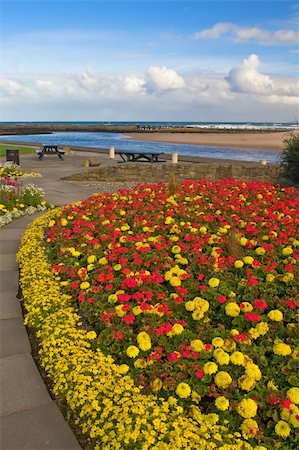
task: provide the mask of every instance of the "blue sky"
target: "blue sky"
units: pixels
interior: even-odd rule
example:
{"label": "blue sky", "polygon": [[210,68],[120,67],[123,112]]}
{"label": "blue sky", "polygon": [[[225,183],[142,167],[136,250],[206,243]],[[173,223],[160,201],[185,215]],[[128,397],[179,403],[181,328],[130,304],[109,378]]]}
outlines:
{"label": "blue sky", "polygon": [[255,120],[292,121],[298,118],[298,8],[296,2],[280,1],[173,1],[169,0],[151,1],[78,1],[50,1],[2,0],[0,8],[0,55],[1,67],[0,90],[0,120],[234,120]]}

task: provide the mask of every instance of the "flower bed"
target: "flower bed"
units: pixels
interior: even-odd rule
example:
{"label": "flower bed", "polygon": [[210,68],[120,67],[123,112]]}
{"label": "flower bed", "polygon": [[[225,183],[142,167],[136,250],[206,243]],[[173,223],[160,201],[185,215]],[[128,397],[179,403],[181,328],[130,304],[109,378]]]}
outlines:
{"label": "flower bed", "polygon": [[23,186],[20,182],[19,177],[14,177],[2,176],[0,179],[0,228],[6,225],[16,218],[26,215],[31,215],[37,212],[44,212],[47,208],[54,207],[43,200],[44,194],[42,189],[32,184],[30,184]]}
{"label": "flower bed", "polygon": [[40,177],[42,176],[38,173],[31,171],[25,171],[20,168],[20,166],[12,162],[7,161],[9,162],[1,163],[0,161],[0,178],[2,177],[23,178],[36,177]]}
{"label": "flower bed", "polygon": [[[171,192],[165,185],[145,186],[111,195],[95,195],[83,202],[49,214],[27,232],[19,258],[22,268],[22,286],[28,312],[26,322],[38,330],[43,364],[53,380],[55,389],[76,413],[78,423],[91,438],[94,448],[259,448],[296,448],[296,432],[299,423],[298,348],[295,311],[298,304],[299,208],[294,189],[278,189],[269,184],[237,182],[233,180],[214,182],[204,180],[199,182],[185,182]],[[45,248],[39,245],[45,239]]]}

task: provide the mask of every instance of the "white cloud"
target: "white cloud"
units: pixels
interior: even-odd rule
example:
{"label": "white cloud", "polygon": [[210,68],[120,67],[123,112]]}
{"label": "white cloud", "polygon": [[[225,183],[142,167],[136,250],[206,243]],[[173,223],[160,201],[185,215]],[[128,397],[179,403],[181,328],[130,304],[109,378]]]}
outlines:
{"label": "white cloud", "polygon": [[288,30],[279,30],[274,32],[268,31],[258,27],[244,27],[228,22],[218,22],[210,28],[205,29],[195,33],[194,38],[198,40],[205,39],[218,39],[224,36],[227,36],[237,43],[243,42],[247,42],[251,40],[257,40],[260,45],[270,46],[273,45],[290,45],[298,43],[299,35],[298,31]]}
{"label": "white cloud", "polygon": [[148,92],[153,93],[160,93],[164,91],[174,90],[183,88],[185,85],[184,79],[174,70],[163,67],[152,66],[148,70],[146,74],[146,88]]}
{"label": "white cloud", "polygon": [[[297,82],[296,78],[274,77],[259,72],[259,58],[255,55],[251,55],[238,65],[228,70],[228,74],[205,71],[195,71],[182,74],[166,67],[151,66],[142,73],[136,74],[113,75],[86,70],[82,73],[54,75],[8,75],[0,77],[0,99],[2,116],[0,120],[223,120],[223,116],[229,121],[255,120],[284,121],[293,120],[297,113],[298,98],[297,93]],[[273,109],[273,105],[280,106]]]}
{"label": "white cloud", "polygon": [[270,77],[266,75],[259,73],[257,69],[260,63],[257,55],[252,55],[247,58],[249,59],[244,59],[240,66],[235,67],[231,69],[228,75],[227,80],[230,86],[231,90],[235,92],[246,93],[251,93],[263,95],[267,95],[273,93],[274,88],[274,84]]}

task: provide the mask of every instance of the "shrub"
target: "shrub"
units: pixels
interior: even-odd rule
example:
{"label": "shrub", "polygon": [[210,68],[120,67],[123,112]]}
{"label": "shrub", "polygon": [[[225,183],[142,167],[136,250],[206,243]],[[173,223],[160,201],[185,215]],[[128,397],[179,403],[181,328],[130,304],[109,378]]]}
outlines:
{"label": "shrub", "polygon": [[281,166],[283,170],[283,177],[289,182],[295,185],[299,186],[299,134],[290,133],[284,141],[284,150],[279,159]]}

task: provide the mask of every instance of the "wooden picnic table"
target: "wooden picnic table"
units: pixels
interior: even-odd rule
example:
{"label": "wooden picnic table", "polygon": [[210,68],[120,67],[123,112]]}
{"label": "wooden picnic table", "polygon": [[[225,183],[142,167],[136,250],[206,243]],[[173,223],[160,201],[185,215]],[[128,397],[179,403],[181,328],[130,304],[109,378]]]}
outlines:
{"label": "wooden picnic table", "polygon": [[124,162],[135,162],[143,159],[152,163],[161,161],[163,161],[159,159],[160,156],[164,154],[164,153],[151,152],[131,151],[118,150],[114,153],[121,155],[120,156]]}
{"label": "wooden picnic table", "polygon": [[62,154],[63,155],[65,154],[64,150],[60,149],[59,149],[57,145],[43,145],[43,148],[38,150],[37,151],[38,156],[39,160],[41,160],[45,154],[56,154],[59,158],[63,160]]}

